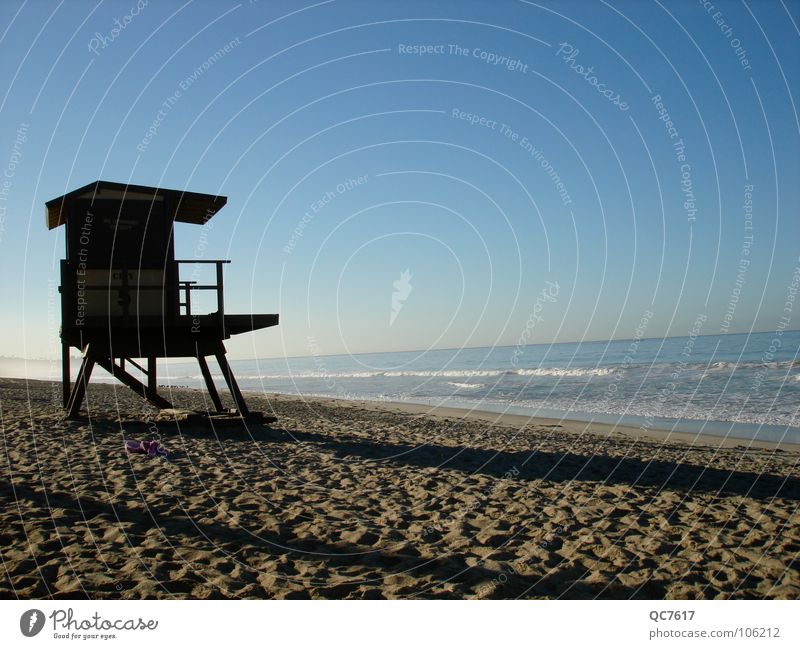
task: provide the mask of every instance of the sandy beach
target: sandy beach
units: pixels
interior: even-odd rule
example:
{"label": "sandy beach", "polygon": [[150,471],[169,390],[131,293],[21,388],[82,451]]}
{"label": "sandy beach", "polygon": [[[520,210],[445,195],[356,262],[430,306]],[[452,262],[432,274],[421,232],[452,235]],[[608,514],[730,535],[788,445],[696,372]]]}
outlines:
{"label": "sandy beach", "polygon": [[[250,396],[250,407],[279,417],[273,426],[207,428],[160,421],[157,412],[125,387],[92,384],[88,393],[89,417],[65,422],[57,383],[0,378],[0,424],[3,433],[2,524],[2,598],[619,598],[800,598],[800,448],[641,432],[608,426],[507,417],[389,404],[366,404],[272,396]],[[170,453],[168,460],[125,454],[123,439],[152,439],[157,435]],[[204,393],[180,389],[169,396],[180,408],[205,409]]]}

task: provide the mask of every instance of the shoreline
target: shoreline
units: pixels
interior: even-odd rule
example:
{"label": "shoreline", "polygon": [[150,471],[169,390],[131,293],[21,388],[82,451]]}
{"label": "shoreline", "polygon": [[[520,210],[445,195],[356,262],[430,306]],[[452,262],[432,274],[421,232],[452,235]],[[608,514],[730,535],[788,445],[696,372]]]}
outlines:
{"label": "shoreline", "polygon": [[[308,395],[241,389],[246,398],[276,398],[311,403],[331,404],[345,407],[349,406],[371,410],[429,416],[442,419],[465,419],[518,428],[525,426],[558,426],[571,433],[609,436],[616,435],[635,440],[643,439],[665,443],[676,443],[715,448],[750,448],[774,450],[800,451],[800,443],[789,441],[775,441],[720,435],[709,432],[693,432],[654,426],[643,430],[638,426],[625,423],[615,423],[568,417],[550,417],[509,412],[503,412],[464,405],[435,405],[406,401],[355,399],[314,394]],[[18,377],[0,377],[0,381],[4,380],[49,385],[52,390],[53,384],[61,385],[59,381]],[[185,391],[198,395],[204,394],[205,390],[199,387],[179,386],[160,386],[178,392]],[[760,425],[710,420],[704,423],[714,426],[739,425],[756,427]],[[120,389],[129,389],[116,383],[113,379],[90,382],[90,385],[113,385]],[[787,428],[782,426],[763,425],[778,429]],[[594,413],[578,413],[590,417]]]}
{"label": "shoreline", "polygon": [[[560,424],[573,430],[591,428],[600,431],[623,431],[636,437],[695,443],[705,443],[721,447],[748,446],[764,448],[800,448],[800,425],[710,419],[670,418],[631,413],[624,414],[575,410],[568,411],[503,402],[459,400],[455,395],[395,401],[382,398],[328,395],[318,393],[276,392],[239,385],[243,393],[254,396],[271,395],[288,398],[332,400],[343,403],[354,402],[369,408],[382,405],[392,408],[408,409],[409,413],[456,411],[488,421],[525,423],[539,421]],[[31,381],[60,382],[56,375],[44,377],[40,375],[30,378],[26,375],[15,377],[7,376],[8,372],[0,372],[0,378]],[[164,389],[205,391],[203,385],[162,385]],[[92,384],[113,384],[117,382],[110,375],[92,378]],[[218,387],[222,377],[215,376]],[[53,361],[29,361],[35,364]]]}
{"label": "shoreline", "polygon": [[[652,427],[645,430],[631,425],[574,419],[567,417],[561,418],[498,412],[476,408],[429,405],[403,401],[363,400],[315,395],[293,395],[282,393],[260,392],[243,390],[244,395],[273,397],[311,403],[315,402],[345,407],[349,406],[371,410],[429,416],[444,419],[465,419],[518,428],[525,426],[558,426],[571,433],[609,436],[616,434],[635,440],[643,439],[668,443],[678,443],[715,448],[741,448],[778,449],[800,451],[800,444],[788,441],[770,441],[717,435],[710,433],[696,433]],[[724,424],[731,422],[714,422]],[[196,388],[180,388],[192,390]]]}

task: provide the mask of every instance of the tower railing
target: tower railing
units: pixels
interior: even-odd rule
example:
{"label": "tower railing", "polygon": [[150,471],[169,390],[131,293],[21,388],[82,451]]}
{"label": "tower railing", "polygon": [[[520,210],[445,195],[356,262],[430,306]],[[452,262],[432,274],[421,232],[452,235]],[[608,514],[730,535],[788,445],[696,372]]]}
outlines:
{"label": "tower railing", "polygon": [[[215,314],[219,318],[220,326],[224,326],[224,292],[223,269],[224,264],[231,263],[230,260],[204,260],[193,259],[189,260],[175,260],[176,268],[176,277],[178,278],[179,300],[178,305],[179,315],[192,316],[192,303],[191,296],[193,291],[207,290],[216,291],[217,303],[217,310]],[[180,280],[180,264],[215,264],[215,284],[199,284],[195,281],[191,280]],[[180,313],[180,308],[184,308],[184,312]]]}

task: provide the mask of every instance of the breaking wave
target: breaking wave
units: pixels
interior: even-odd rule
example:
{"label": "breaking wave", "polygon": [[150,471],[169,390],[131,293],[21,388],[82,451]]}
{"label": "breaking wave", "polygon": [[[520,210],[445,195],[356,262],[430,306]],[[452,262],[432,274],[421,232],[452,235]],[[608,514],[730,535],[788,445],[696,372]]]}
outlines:
{"label": "breaking wave", "polygon": [[[516,369],[512,370],[498,369],[476,370],[422,370],[408,371],[398,370],[376,371],[338,372],[314,371],[288,372],[280,374],[260,374],[242,375],[238,377],[242,380],[313,379],[325,380],[330,379],[362,379],[379,377],[392,378],[416,377],[423,378],[487,378],[505,376],[519,376],[523,377],[544,376],[564,377],[587,376],[603,376],[615,373],[617,368],[611,367],[577,368],[555,367],[550,368]],[[174,378],[188,378],[199,380],[203,377],[201,375]],[[480,384],[461,384],[472,386]]]}
{"label": "breaking wave", "polygon": [[[550,367],[507,369],[427,370],[375,370],[331,372],[322,370],[261,374],[247,374],[237,375],[238,379],[251,381],[270,380],[312,380],[390,378],[405,378],[409,377],[458,379],[481,378],[492,378],[505,376],[532,377],[578,377],[607,376],[630,370],[646,370],[652,373],[671,373],[681,366],[669,363],[631,365],[626,368],[622,366],[585,367]],[[768,363],[758,362],[743,362],[739,363],[724,361],[709,364],[693,363],[682,366],[682,370],[706,373],[726,371],[761,369],[768,371],[783,371],[800,368],[800,360]],[[173,376],[172,379],[186,379],[203,381],[202,375]],[[793,375],[792,380],[800,381],[799,375]],[[215,378],[222,378],[215,374]]]}
{"label": "breaking wave", "polygon": [[521,376],[603,376],[615,373],[618,368],[612,367],[596,367],[594,368],[548,368],[521,369],[515,372]]}
{"label": "breaking wave", "polygon": [[459,389],[467,390],[471,390],[478,389],[484,387],[484,384],[478,383],[449,382],[447,384]]}
{"label": "breaking wave", "polygon": [[382,373],[382,375],[390,378],[399,377],[435,377],[458,378],[481,377],[493,377],[500,376],[507,373],[514,373],[505,370],[495,369],[490,370],[441,370],[419,371],[387,371]]}

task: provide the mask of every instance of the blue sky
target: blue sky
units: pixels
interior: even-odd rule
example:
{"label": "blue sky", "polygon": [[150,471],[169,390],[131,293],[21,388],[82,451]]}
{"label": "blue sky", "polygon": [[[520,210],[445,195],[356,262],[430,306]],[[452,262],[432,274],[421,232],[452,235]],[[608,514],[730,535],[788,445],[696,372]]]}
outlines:
{"label": "blue sky", "polygon": [[[800,257],[798,77],[800,8],[796,2],[333,2],[123,2],[31,2],[3,7],[0,157],[5,183],[0,201],[0,267],[3,273],[0,356],[48,357],[57,355],[58,310],[53,307],[64,231],[46,231],[43,202],[98,178],[227,195],[229,200],[207,231],[179,224],[175,234],[179,257],[232,258],[226,277],[227,312],[280,312],[282,326],[229,341],[231,355],[238,358],[491,345],[631,337],[648,311],[646,336],[687,335],[700,313],[708,317],[702,334],[776,329]],[[404,270],[411,275],[398,311],[391,299]]]}

